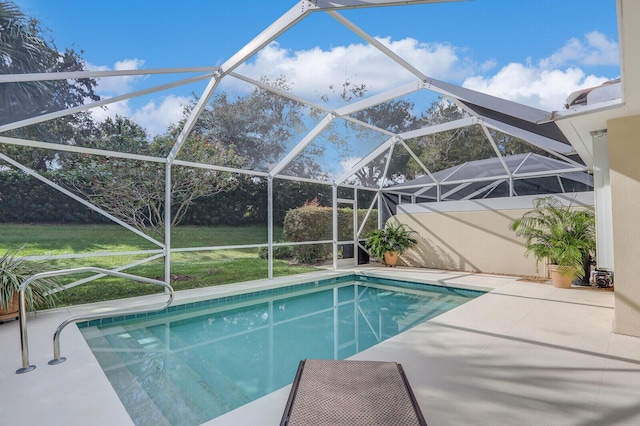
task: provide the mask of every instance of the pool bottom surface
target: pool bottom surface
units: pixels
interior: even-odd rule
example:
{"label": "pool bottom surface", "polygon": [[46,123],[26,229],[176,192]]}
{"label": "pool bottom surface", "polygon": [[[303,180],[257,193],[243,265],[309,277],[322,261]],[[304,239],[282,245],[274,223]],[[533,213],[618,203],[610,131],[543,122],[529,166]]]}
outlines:
{"label": "pool bottom surface", "polygon": [[303,359],[344,359],[461,304],[482,293],[422,285],[390,285],[387,279],[384,283],[362,282],[339,283],[325,286],[292,289],[289,293],[279,293],[213,305],[200,306],[150,317],[84,327],[81,331],[134,422],[139,425],[162,424],[198,425],[287,385],[293,380],[299,361]]}

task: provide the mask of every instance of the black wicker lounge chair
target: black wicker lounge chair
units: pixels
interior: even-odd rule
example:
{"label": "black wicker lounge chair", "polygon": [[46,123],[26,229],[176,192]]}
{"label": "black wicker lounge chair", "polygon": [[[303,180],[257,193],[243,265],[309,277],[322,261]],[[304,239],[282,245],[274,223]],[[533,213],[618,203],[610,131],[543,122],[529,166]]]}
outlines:
{"label": "black wicker lounge chair", "polygon": [[304,360],[300,363],[281,422],[281,426],[334,426],[341,425],[350,426],[361,425],[426,426],[426,422],[418,405],[401,365],[394,362],[323,360]]}

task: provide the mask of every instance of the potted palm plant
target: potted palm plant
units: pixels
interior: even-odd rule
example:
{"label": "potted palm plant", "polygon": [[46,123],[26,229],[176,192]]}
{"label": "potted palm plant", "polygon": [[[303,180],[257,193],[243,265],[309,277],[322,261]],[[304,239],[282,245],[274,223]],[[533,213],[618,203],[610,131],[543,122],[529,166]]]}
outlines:
{"label": "potted palm plant", "polygon": [[[12,253],[9,249],[0,258],[0,322],[18,318],[18,297],[20,285],[29,277],[37,273],[52,269],[46,263],[33,261],[27,261],[17,256],[21,249]],[[55,278],[41,278],[31,283],[25,292],[25,298],[27,309],[31,311],[43,307],[48,307],[53,306],[57,297],[54,291],[62,287]]]}
{"label": "potted palm plant", "polygon": [[533,254],[538,261],[548,261],[548,266],[553,285],[557,287],[568,288],[574,279],[583,277],[585,273],[583,263],[585,258],[595,251],[595,216],[593,210],[583,209],[573,209],[571,205],[565,206],[555,197],[536,198],[533,203],[533,209],[511,223],[510,228],[519,236],[524,237],[527,249],[525,255]]}
{"label": "potted palm plant", "polygon": [[371,255],[379,260],[383,260],[387,266],[395,266],[399,255],[409,248],[416,244],[417,240],[413,237],[414,231],[404,224],[399,223],[395,224],[390,223],[384,228],[371,231],[367,234],[367,238],[365,246]]}

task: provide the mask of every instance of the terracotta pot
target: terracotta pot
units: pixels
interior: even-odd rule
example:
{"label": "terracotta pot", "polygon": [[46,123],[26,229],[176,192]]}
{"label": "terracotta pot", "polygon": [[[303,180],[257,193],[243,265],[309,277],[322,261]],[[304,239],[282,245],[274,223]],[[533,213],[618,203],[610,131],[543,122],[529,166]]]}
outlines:
{"label": "terracotta pot", "polygon": [[399,255],[400,254],[396,251],[390,252],[389,251],[384,254],[384,258],[386,266],[390,267],[394,267],[396,266]]}
{"label": "terracotta pot", "polygon": [[14,295],[13,299],[6,310],[0,306],[0,321],[5,321],[18,318],[19,314],[18,313],[19,309],[18,298],[18,291]]}
{"label": "terracotta pot", "polygon": [[557,265],[549,264],[548,267],[549,272],[552,282],[553,286],[559,288],[571,288],[571,285],[574,278],[574,271],[571,271],[571,274],[569,276],[565,275],[560,272],[560,267]]}

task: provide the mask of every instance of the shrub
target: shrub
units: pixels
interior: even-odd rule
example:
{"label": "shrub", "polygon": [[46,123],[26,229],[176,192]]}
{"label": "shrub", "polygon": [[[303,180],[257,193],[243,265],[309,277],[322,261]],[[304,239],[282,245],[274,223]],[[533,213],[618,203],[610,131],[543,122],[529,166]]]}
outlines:
{"label": "shrub", "polygon": [[[289,259],[293,257],[293,251],[291,246],[274,246],[273,249],[273,255],[275,259]],[[268,259],[268,247],[260,247],[259,252],[259,257],[263,259]],[[277,241],[277,243],[281,243],[284,241]]]}
{"label": "shrub", "polygon": [[[310,202],[308,205],[295,209],[289,210],[285,216],[283,228],[283,236],[286,241],[296,242],[332,240],[333,209],[329,207],[319,207]],[[332,244],[318,244],[292,246],[293,255],[299,262],[311,264],[324,260],[332,254]],[[353,210],[348,208],[338,209],[338,231],[339,239],[350,240],[353,233]],[[364,230],[365,234],[370,230],[375,228],[375,221],[370,220]],[[358,210],[359,224],[364,220],[367,210]],[[372,212],[375,218],[376,211]]]}

